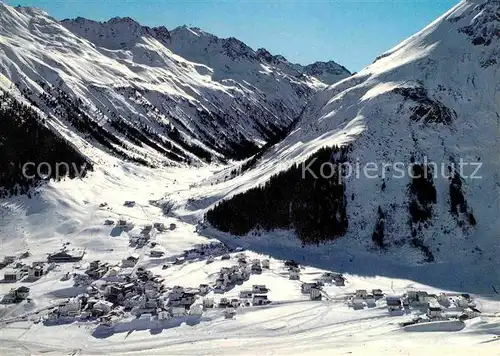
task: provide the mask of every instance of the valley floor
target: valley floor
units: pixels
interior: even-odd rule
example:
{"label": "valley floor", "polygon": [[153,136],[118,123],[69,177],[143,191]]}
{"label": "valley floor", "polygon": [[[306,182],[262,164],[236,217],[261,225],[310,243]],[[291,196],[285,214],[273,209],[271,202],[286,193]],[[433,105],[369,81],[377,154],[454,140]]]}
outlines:
{"label": "valley floor", "polygon": [[[191,198],[201,199],[199,183],[214,173],[214,168],[187,169],[181,168],[150,171],[130,166],[111,166],[93,173],[88,181],[66,181],[49,184],[34,200],[23,197],[12,198],[1,203],[0,235],[3,255],[16,255],[29,250],[32,255],[22,262],[46,260],[47,254],[55,252],[66,242],[72,248],[85,248],[84,260],[78,263],[63,263],[35,282],[0,283],[0,296],[7,294],[12,288],[24,285],[30,288],[31,303],[0,305],[0,355],[62,354],[83,355],[111,354],[180,355],[327,355],[368,355],[460,355],[465,354],[500,355],[500,296],[488,291],[490,285],[482,291],[465,285],[459,290],[454,283],[435,283],[438,279],[405,278],[395,271],[391,274],[371,263],[378,258],[382,262],[392,256],[367,255],[370,266],[363,268],[363,261],[350,259],[327,247],[305,249],[285,238],[281,250],[273,250],[272,238],[282,237],[280,233],[245,239],[219,234],[209,229],[200,230],[197,224],[199,218]],[[125,332],[99,333],[97,322],[73,321],[61,324],[46,324],[36,321],[58,303],[86,291],[63,277],[81,270],[94,259],[116,264],[131,254],[138,253],[141,265],[164,278],[166,287],[178,285],[196,288],[202,283],[213,284],[220,268],[235,265],[236,253],[231,254],[231,260],[222,260],[218,256],[210,265],[203,259],[189,261],[163,269],[164,264],[196,245],[213,241],[215,237],[232,247],[243,247],[248,258],[270,258],[270,268],[225,293],[213,296],[216,300],[222,297],[235,298],[239,292],[256,284],[266,284],[271,305],[238,308],[234,319],[225,319],[221,309],[216,308],[205,311],[201,317],[177,323],[156,324],[149,328],[131,328]],[[470,293],[481,316],[466,320],[464,329],[456,332],[406,332],[399,324],[425,312],[414,309],[395,315],[390,315],[384,301],[380,300],[373,306],[355,310],[348,305],[348,299],[358,289],[372,290],[379,287],[385,294],[400,295],[411,289],[437,294],[444,292]],[[149,257],[147,247],[137,249],[129,245],[129,234],[103,224],[105,219],[116,220],[120,218],[129,219],[137,227],[154,222],[177,225],[174,230],[158,234],[155,241],[167,252],[163,258]],[[301,292],[301,282],[313,282],[326,271],[342,272],[346,279],[346,286],[325,285],[323,301],[313,301]],[[302,265],[300,281],[290,280],[282,260],[293,257]],[[174,207],[167,216],[149,201],[166,196]],[[124,207],[124,200],[136,200],[135,207]],[[433,273],[431,266],[423,272]]]}

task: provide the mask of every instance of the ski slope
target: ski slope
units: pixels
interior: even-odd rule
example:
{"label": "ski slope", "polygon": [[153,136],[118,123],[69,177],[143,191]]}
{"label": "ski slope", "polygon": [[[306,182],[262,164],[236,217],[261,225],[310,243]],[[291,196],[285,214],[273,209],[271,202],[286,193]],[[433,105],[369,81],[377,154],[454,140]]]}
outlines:
{"label": "ski slope", "polygon": [[[73,282],[61,280],[67,272],[75,272],[74,263],[64,264],[34,283],[0,284],[0,296],[16,285],[30,286],[33,300],[31,306],[0,306],[0,347],[2,355],[48,354],[169,354],[182,355],[197,354],[250,355],[262,352],[266,354],[296,354],[319,355],[327,353],[364,355],[369,352],[386,355],[444,354],[473,352],[490,356],[496,353],[496,339],[500,332],[499,318],[500,300],[497,295],[483,293],[473,294],[474,300],[485,316],[467,321],[466,329],[455,333],[416,333],[410,335],[399,327],[400,322],[409,320],[413,315],[390,316],[381,300],[376,307],[357,310],[348,307],[347,299],[355,290],[380,288],[387,294],[401,294],[410,289],[422,289],[434,294],[448,290],[439,285],[426,285],[417,280],[387,276],[382,269],[378,275],[349,272],[350,268],[339,268],[335,262],[341,255],[319,256],[297,247],[288,246],[288,251],[267,249],[265,253],[251,252],[252,241],[227,237],[224,241],[230,245],[243,247],[248,258],[271,258],[270,268],[259,275],[252,275],[248,281],[221,295],[213,295],[216,300],[221,297],[236,298],[241,290],[248,289],[254,284],[266,284],[270,289],[268,296],[273,302],[270,306],[240,308],[233,320],[225,320],[221,310],[209,310],[196,322],[159,329],[133,330],[106,335],[96,333],[97,324],[76,322],[68,324],[46,326],[33,321],[48,308],[83,291],[73,286]],[[192,184],[212,175],[214,171],[206,168],[151,171],[135,167],[112,166],[99,168],[84,181],[77,180],[48,184],[31,202],[21,196],[2,202],[2,223],[0,232],[2,237],[2,252],[7,255],[29,250],[32,254],[25,262],[46,259],[46,254],[56,251],[64,242],[70,242],[72,248],[86,248],[84,260],[77,264],[83,270],[88,262],[97,259],[114,263],[133,253],[141,253],[141,265],[164,277],[166,286],[180,285],[195,288],[202,283],[212,283],[220,267],[235,265],[235,252],[229,261],[221,261],[219,257],[209,265],[204,260],[188,262],[163,270],[161,265],[196,245],[220,237],[209,229],[199,230],[196,225],[178,217],[176,208],[167,216],[148,202],[162,196],[189,197]],[[157,235],[156,240],[167,253],[163,258],[156,259],[129,246],[127,233],[116,234],[112,227],[102,225],[105,219],[115,220],[120,217],[131,219],[135,229],[148,222],[176,223],[177,229]],[[328,297],[322,301],[312,301],[300,292],[301,282],[314,282],[326,270],[342,272],[347,280],[345,287],[325,286],[324,291]],[[282,260],[294,257],[303,265],[300,281],[290,281]],[[130,208],[123,206],[123,200],[136,200],[136,205]],[[364,261],[356,260],[350,265],[363,265]],[[450,290],[460,292],[471,292],[467,285],[463,290]],[[101,202],[108,202],[108,207],[99,208]]]}
{"label": "ski slope", "polygon": [[[489,46],[473,45],[468,34],[457,31],[471,25],[472,35],[497,26],[490,18],[498,7],[498,1],[464,1],[419,33],[380,57],[373,65],[317,94],[300,118],[294,131],[265,155],[252,170],[229,180],[230,172],[241,163],[144,167],[114,157],[72,130],[66,123],[41,110],[42,117],[48,117],[57,130],[96,164],[86,178],[46,183],[31,199],[21,196],[0,200],[0,242],[2,257],[29,251],[32,255],[22,262],[40,261],[68,242],[71,248],[86,249],[83,262],[62,264],[35,282],[0,283],[0,297],[8,293],[12,287],[29,286],[32,302],[0,306],[0,354],[145,355],[157,354],[180,355],[315,355],[336,354],[367,355],[499,355],[500,317],[498,237],[498,66],[483,66],[498,53],[498,39]],[[350,230],[342,239],[319,246],[302,246],[292,231],[254,232],[239,238],[200,224],[206,211],[219,201],[267,181],[270,176],[301,161],[325,145],[354,144],[353,156],[365,160],[407,161],[412,153],[426,154],[436,160],[448,161],[449,157],[480,157],[485,167],[483,180],[466,185],[466,197],[478,220],[477,228],[464,232],[456,227],[447,207],[448,182],[436,182],[439,200],[436,216],[422,238],[436,254],[436,263],[421,263],[421,253],[407,244],[394,244],[399,238],[407,236],[407,181],[388,181],[386,191],[381,193],[379,180],[349,180],[347,190],[356,198],[349,208]],[[0,4],[0,20],[10,25],[1,27],[0,49],[9,55],[0,57],[0,86],[13,92],[21,100],[27,100],[13,85],[19,80],[28,88],[40,90],[38,73],[48,82],[62,78],[70,91],[93,107],[114,107],[153,123],[165,118],[159,114],[150,119],[115,88],[117,77],[153,96],[168,93],[200,105],[230,106],[236,92],[247,100],[259,100],[259,92],[227,79],[214,63],[204,63],[202,58],[183,58],[178,54],[186,47],[174,47],[168,42],[201,34],[201,30],[182,28],[172,32],[172,41],[161,30],[145,29],[129,19],[117,19],[103,26],[131,26],[137,29],[136,37],[100,43],[94,37],[82,38],[73,33],[88,27],[104,31],[97,23],[81,20],[62,25],[36,9],[15,9]],[[235,253],[229,261],[190,261],[163,269],[163,265],[194,246],[216,240],[243,249],[250,258],[269,258],[271,268],[215,298],[233,298],[256,283],[268,285],[270,305],[239,308],[233,320],[225,319],[221,309],[207,310],[202,317],[149,328],[131,328],[125,332],[100,333],[96,323],[71,321],[57,326],[34,322],[59,303],[84,291],[65,275],[84,270],[94,259],[116,264],[129,255],[139,253],[140,265],[165,278],[165,285],[192,287],[213,283],[220,268],[235,265]],[[406,332],[398,325],[420,314],[416,310],[400,315],[389,315],[384,301],[358,311],[349,307],[348,300],[356,290],[380,288],[388,295],[400,295],[410,290],[471,294],[481,316],[465,321],[465,329],[455,332]],[[409,120],[413,104],[401,105],[403,100],[393,89],[423,86],[431,97],[457,112],[451,126],[428,125]],[[150,258],[147,247],[140,249],[129,246],[129,237],[147,223],[176,223],[176,229],[156,235],[156,241],[167,254],[160,258]],[[384,252],[373,248],[370,240],[377,206],[397,205],[390,215],[389,248]],[[323,301],[312,301],[300,291],[302,282],[313,282],[325,271],[342,273],[348,279],[344,287],[325,285]],[[289,280],[282,263],[291,258],[302,264],[301,281]],[[135,228],[127,233],[104,224],[105,220],[130,219]],[[136,147],[131,150],[161,164],[163,159],[148,148]],[[270,58],[261,50],[259,56],[268,58],[282,76],[288,77],[280,58]],[[107,94],[99,97],[88,83],[103,85]],[[158,200],[172,205],[167,215],[153,203]],[[233,40],[225,42],[231,54],[242,45]],[[256,66],[269,75],[271,69],[260,61]],[[174,101],[184,116],[185,100]],[[440,227],[450,227],[450,235],[440,233]],[[123,206],[126,200],[137,202],[134,207]],[[294,101],[292,113],[303,109]],[[50,52],[44,48],[49,45],[61,45]],[[165,82],[148,82],[159,75]],[[160,53],[159,57],[148,57],[143,53]],[[289,92],[279,87],[276,96]],[[255,138],[254,127],[246,133]],[[472,252],[477,245],[483,253]],[[312,80],[313,86],[325,86]],[[65,60],[72,65],[60,66]]]}
{"label": "ski slope", "polygon": [[[384,242],[392,259],[405,264],[417,264],[423,260],[422,252],[409,246],[408,241],[417,236],[432,252],[437,262],[452,265],[464,261],[464,266],[479,266],[466,283],[482,280],[478,284],[489,285],[500,282],[498,270],[500,195],[500,169],[498,155],[500,148],[499,129],[500,107],[499,67],[493,64],[500,50],[498,13],[499,1],[468,1],[464,0],[424,29],[381,56],[365,69],[317,94],[307,107],[290,135],[266,152],[253,169],[232,178],[229,169],[200,184],[197,204],[192,204],[194,213],[199,214],[211,209],[217,202],[266,183],[274,175],[304,161],[322,147],[350,145],[349,160],[354,173],[345,179],[348,231],[336,244],[342,246],[355,246],[362,251],[376,248],[371,238],[377,223],[379,207],[385,214],[385,231]],[[407,170],[413,159],[416,163],[435,162],[437,175],[432,183],[436,190],[436,203],[432,203],[432,217],[423,224],[410,224],[409,206],[412,198],[409,189],[412,180],[409,173],[399,177],[395,174],[395,163]],[[463,170],[462,191],[467,204],[467,212],[477,217],[477,226],[472,226],[462,217],[451,214],[449,167],[452,163],[457,167],[461,160],[468,164]],[[376,172],[364,175],[363,169],[374,164]],[[482,35],[489,44],[476,44]],[[470,178],[477,165],[481,165],[478,174]],[[486,275],[491,281],[483,280]]]}

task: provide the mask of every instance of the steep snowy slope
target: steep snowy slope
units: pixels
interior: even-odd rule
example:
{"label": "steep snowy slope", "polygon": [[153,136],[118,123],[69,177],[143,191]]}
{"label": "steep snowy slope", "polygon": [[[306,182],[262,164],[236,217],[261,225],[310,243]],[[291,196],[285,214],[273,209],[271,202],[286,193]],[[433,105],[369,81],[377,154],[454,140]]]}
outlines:
{"label": "steep snowy slope", "polygon": [[[163,27],[151,28],[142,26],[130,18],[117,18],[101,23],[80,18],[58,22],[41,10],[0,4],[0,74],[9,79],[33,105],[41,110],[50,122],[57,122],[62,128],[77,132],[87,142],[106,151],[119,158],[149,165],[171,164],[177,162],[194,162],[244,158],[256,152],[261,145],[287,127],[301,112],[310,96],[325,85],[317,79],[306,76],[299,78],[277,66],[241,56],[228,57],[223,53],[210,53],[214,62],[214,67],[182,58],[170,49],[173,41],[168,30]],[[224,58],[234,71],[226,71],[221,79],[217,63]]]}
{"label": "steep snowy slope", "polygon": [[[500,2],[496,0],[483,1],[475,0],[462,2],[423,30],[380,57],[364,70],[318,94],[304,112],[295,129],[285,140],[265,154],[253,169],[199,195],[213,197],[203,201],[211,203],[241,193],[267,182],[273,174],[288,171],[263,188],[238,196],[219,206],[209,214],[210,223],[227,231],[242,228],[238,233],[245,233],[249,226],[288,228],[303,226],[305,221],[314,227],[310,235],[300,236],[304,242],[334,238],[353,239],[363,248],[401,251],[399,259],[409,261],[451,261],[458,257],[492,265],[499,248],[500,184],[500,76],[498,62],[500,50]],[[339,162],[339,158],[345,158],[353,170],[337,190],[327,190],[325,195],[344,204],[325,218],[320,211],[334,208],[330,205],[317,206],[317,190],[322,180],[300,179],[301,164],[323,146],[346,146],[348,152],[325,160]],[[267,211],[265,204],[259,218],[255,218],[255,205],[264,196],[275,203],[272,211]],[[428,179],[413,179],[410,174],[416,175],[430,165]],[[324,224],[333,220],[343,225],[333,225],[330,233],[324,231]],[[242,221],[250,225],[227,227],[226,221]],[[281,221],[269,221],[281,209],[288,213],[280,215]],[[284,193],[279,182],[289,185],[294,189]],[[299,208],[304,210],[297,221],[292,217]],[[287,170],[294,164],[299,164],[299,171]],[[308,214],[314,207],[320,213]],[[461,159],[466,164],[460,171]],[[489,277],[498,278],[498,272]]]}

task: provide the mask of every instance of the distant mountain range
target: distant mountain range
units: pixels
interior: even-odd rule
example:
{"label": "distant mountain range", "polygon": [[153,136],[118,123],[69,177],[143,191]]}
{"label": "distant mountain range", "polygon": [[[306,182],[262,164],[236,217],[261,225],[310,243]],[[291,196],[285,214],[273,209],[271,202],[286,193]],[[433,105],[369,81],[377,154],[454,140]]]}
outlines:
{"label": "distant mountain range", "polygon": [[39,9],[0,5],[0,65],[1,87],[10,91],[35,108],[57,134],[77,136],[77,140],[69,139],[78,147],[94,146],[123,159],[154,166],[186,162],[193,164],[231,159],[242,159],[256,153],[265,142],[282,133],[301,113],[311,96],[331,83],[349,76],[349,71],[333,62],[304,67],[290,63],[282,56],[273,56],[264,50],[254,51],[236,38],[222,39],[197,29],[182,27],[169,31],[164,27],[151,28],[140,24],[130,18],[115,18],[103,23],[80,18],[58,21]]}

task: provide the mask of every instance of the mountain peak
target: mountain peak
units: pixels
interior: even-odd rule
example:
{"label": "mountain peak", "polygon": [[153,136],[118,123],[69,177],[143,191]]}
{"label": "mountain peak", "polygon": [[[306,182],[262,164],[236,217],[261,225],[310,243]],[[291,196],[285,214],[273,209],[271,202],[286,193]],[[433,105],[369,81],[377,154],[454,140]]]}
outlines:
{"label": "mountain peak", "polygon": [[187,25],[183,25],[175,28],[171,31],[171,35],[177,37],[186,37],[193,36],[198,37],[202,36],[206,37],[215,38],[217,37],[213,35],[209,33],[208,33],[197,27],[192,27]]}
{"label": "mountain peak", "polygon": [[170,39],[170,34],[166,27],[162,26],[152,28],[147,26],[143,26],[131,17],[116,17],[104,22],[100,22],[79,17],[75,19],[66,19],[60,22],[68,29],[78,35],[85,38],[98,46],[110,49],[121,49],[128,48],[134,45],[138,39],[144,36],[150,36],[164,43]]}
{"label": "mountain peak", "polygon": [[41,9],[36,7],[29,7],[18,5],[14,6],[10,6],[5,3],[1,1],[0,2],[0,11],[9,11],[14,10],[25,15],[32,16],[49,16],[48,13]]}
{"label": "mountain peak", "polygon": [[117,24],[122,23],[134,25],[140,25],[138,22],[130,17],[114,17],[107,21],[107,23],[112,24]]}
{"label": "mountain peak", "polygon": [[317,78],[323,82],[327,84],[334,84],[340,80],[350,76],[351,72],[344,67],[335,62],[330,60],[326,62],[318,61],[308,65],[304,67],[303,73]]}
{"label": "mountain peak", "polygon": [[272,55],[267,49],[263,48],[259,48],[256,52],[257,57],[262,60],[268,63],[272,63],[276,64],[281,63],[289,63],[287,59],[284,56],[280,55]]}

